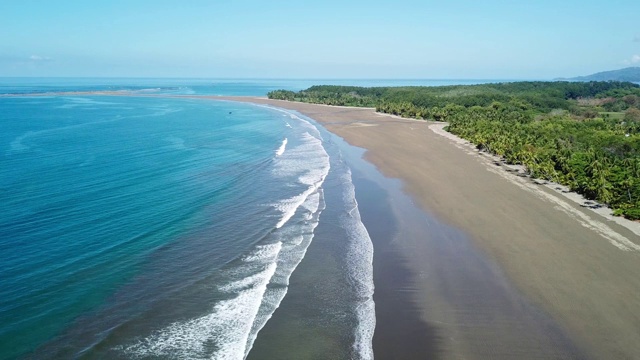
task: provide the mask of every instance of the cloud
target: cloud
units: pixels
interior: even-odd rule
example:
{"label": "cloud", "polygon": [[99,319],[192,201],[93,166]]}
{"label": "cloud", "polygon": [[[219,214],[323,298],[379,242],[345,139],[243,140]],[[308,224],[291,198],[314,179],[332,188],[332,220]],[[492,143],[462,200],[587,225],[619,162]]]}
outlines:
{"label": "cloud", "polygon": [[45,56],[33,55],[32,55],[28,58],[32,61],[49,61],[53,60],[49,57]]}

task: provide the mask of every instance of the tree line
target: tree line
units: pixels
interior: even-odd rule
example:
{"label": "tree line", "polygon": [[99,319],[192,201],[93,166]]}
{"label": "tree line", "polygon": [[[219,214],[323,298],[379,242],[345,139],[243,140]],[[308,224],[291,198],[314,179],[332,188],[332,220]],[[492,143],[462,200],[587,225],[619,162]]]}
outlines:
{"label": "tree line", "polygon": [[531,176],[561,183],[590,199],[609,205],[616,214],[632,219],[640,219],[640,85],[627,82],[515,82],[509,83],[428,87],[381,87],[315,86],[299,92],[280,90],[269,92],[269,98],[322,104],[367,107],[375,107],[377,111],[411,118],[449,122],[446,130],[474,143],[478,148],[500,156],[508,163],[523,165]]}

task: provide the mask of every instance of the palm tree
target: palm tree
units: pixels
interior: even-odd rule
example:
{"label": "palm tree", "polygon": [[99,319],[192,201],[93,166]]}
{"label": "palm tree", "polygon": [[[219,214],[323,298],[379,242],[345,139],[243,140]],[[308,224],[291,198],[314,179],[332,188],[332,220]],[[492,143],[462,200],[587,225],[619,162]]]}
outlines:
{"label": "palm tree", "polygon": [[596,154],[590,164],[588,165],[587,170],[591,177],[592,188],[595,192],[598,200],[608,204],[612,199],[612,194],[610,190],[611,186],[607,178],[611,174],[610,167],[610,163],[607,157],[602,157]]}

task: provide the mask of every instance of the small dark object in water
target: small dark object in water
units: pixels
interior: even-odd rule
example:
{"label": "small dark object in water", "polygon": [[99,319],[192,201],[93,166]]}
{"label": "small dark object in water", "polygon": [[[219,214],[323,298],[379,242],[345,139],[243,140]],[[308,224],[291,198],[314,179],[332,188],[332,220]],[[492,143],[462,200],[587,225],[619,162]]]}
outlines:
{"label": "small dark object in water", "polygon": [[231,110],[229,113],[230,114],[232,114]]}

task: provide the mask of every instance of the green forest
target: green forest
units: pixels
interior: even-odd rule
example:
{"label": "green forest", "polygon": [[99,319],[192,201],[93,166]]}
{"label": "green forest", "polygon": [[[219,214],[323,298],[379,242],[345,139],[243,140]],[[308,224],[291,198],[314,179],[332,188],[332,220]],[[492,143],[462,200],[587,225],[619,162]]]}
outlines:
{"label": "green forest", "polygon": [[269,92],[268,97],[273,99],[346,106],[375,107],[377,111],[411,118],[448,122],[447,131],[471,141],[479,149],[501,156],[507,163],[523,165],[531,176],[563,184],[588,198],[610,206],[615,214],[635,220],[640,220],[640,85],[627,82],[514,82],[506,83],[428,87],[381,87],[315,86],[299,92],[280,90]]}

